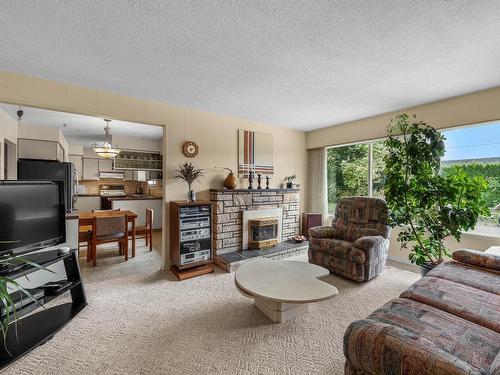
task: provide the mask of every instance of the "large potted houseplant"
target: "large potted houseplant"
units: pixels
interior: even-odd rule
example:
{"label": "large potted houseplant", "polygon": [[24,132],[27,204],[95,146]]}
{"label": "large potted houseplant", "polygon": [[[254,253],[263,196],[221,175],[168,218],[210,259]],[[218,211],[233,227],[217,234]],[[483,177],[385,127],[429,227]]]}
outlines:
{"label": "large potted houseplant", "polygon": [[445,239],[450,236],[460,241],[462,232],[474,228],[480,215],[488,215],[489,211],[482,197],[488,185],[485,179],[480,176],[470,177],[460,168],[455,169],[453,173],[441,174],[440,162],[445,151],[444,136],[430,125],[415,121],[413,116],[402,114],[391,120],[388,130],[388,139],[384,142],[388,152],[385,158],[385,180],[384,192],[390,212],[390,226],[400,228],[398,239],[404,248],[410,248],[409,260],[421,267],[423,276],[450,254],[444,244]]}
{"label": "large potted houseplant", "polygon": [[186,182],[188,186],[188,194],[187,196],[189,201],[196,201],[196,193],[192,189],[192,185],[195,181],[199,180],[199,178],[204,176],[203,169],[198,169],[193,166],[191,162],[186,162],[180,166],[176,173],[175,177],[182,180]]}

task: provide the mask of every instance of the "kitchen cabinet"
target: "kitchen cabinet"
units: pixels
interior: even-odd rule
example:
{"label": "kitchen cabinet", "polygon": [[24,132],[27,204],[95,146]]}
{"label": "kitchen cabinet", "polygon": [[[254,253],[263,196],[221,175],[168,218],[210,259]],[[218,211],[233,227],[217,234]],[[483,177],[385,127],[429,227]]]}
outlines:
{"label": "kitchen cabinet", "polygon": [[97,210],[101,209],[101,199],[100,195],[97,195],[93,196],[78,196],[78,198],[76,204],[76,208],[79,212]]}
{"label": "kitchen cabinet", "polygon": [[98,170],[101,171],[112,171],[113,169],[113,160],[111,159],[99,159],[98,162]]}
{"label": "kitchen cabinet", "polygon": [[133,170],[154,170],[161,171],[163,167],[162,164],[162,156],[160,152],[146,151],[128,151],[124,150],[115,158],[114,169]]}
{"label": "kitchen cabinet", "polygon": [[148,177],[147,171],[141,171],[129,170],[125,170],[124,173],[124,179],[130,181],[146,181]]}
{"label": "kitchen cabinet", "polygon": [[134,171],[130,170],[125,170],[124,173],[124,178],[126,181],[130,181],[134,180]]}
{"label": "kitchen cabinet", "polygon": [[99,178],[99,159],[95,158],[83,158],[83,179],[88,180],[98,180]]}
{"label": "kitchen cabinet", "polygon": [[139,171],[125,170],[124,173],[124,178],[125,180],[134,181],[139,181],[156,180],[160,179],[162,172],[158,171]]}
{"label": "kitchen cabinet", "polygon": [[19,138],[17,146],[18,148],[18,158],[25,159],[51,160],[63,162],[64,158],[65,151],[59,143],[55,141],[40,140],[32,139]]}
{"label": "kitchen cabinet", "polygon": [[69,162],[73,163],[75,169],[78,174],[78,177],[80,180],[83,179],[83,173],[82,175],[83,169],[83,163],[82,156],[80,155],[70,154],[69,157]]}

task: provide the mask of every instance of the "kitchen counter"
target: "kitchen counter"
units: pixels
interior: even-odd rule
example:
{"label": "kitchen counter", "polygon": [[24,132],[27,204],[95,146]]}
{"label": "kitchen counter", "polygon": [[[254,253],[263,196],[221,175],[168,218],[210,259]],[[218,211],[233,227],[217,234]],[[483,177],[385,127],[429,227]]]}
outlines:
{"label": "kitchen counter", "polygon": [[74,220],[79,218],[79,216],[78,212],[72,212],[70,213],[66,213],[66,220]]}
{"label": "kitchen counter", "polygon": [[128,196],[123,196],[111,197],[107,198],[111,201],[115,201],[130,200],[160,200],[163,198],[161,197],[150,196],[144,195],[126,195]]}

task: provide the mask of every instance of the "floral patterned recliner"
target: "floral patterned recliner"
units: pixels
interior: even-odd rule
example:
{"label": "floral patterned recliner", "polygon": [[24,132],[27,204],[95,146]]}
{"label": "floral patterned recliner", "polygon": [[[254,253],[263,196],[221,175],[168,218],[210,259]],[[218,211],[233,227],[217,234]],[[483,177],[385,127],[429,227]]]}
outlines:
{"label": "floral patterned recliner", "polygon": [[387,224],[388,210],[384,199],[365,197],[348,197],[340,200],[336,208],[336,214],[331,226],[314,227],[309,230],[310,241],[309,250],[309,262],[319,265],[328,269],[332,272],[359,282],[367,281],[381,273],[384,269],[387,257],[389,244],[390,228]]}

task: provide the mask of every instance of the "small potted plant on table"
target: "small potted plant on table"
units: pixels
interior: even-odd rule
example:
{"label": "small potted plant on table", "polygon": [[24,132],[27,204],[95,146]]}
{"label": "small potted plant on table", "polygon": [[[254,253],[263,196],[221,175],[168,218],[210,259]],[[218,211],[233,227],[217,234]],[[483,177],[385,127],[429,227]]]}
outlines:
{"label": "small potted plant on table", "polygon": [[392,120],[388,130],[389,136],[385,143],[388,152],[385,158],[385,180],[384,192],[390,212],[390,226],[402,228],[397,237],[405,249],[411,243],[409,260],[421,267],[422,277],[431,269],[442,262],[449,253],[443,241],[450,236],[459,241],[463,232],[474,228],[480,215],[489,215],[489,210],[482,197],[488,186],[486,180],[481,176],[470,177],[460,168],[454,169],[453,173],[441,174],[440,161],[445,152],[444,136],[431,126],[423,122],[410,122],[410,116],[403,114]]}
{"label": "small potted plant on table", "polygon": [[203,169],[197,169],[193,166],[191,162],[186,162],[181,166],[179,168],[176,172],[175,178],[180,179],[184,181],[188,184],[188,192],[187,197],[189,201],[196,201],[196,193],[192,189],[192,185],[195,181],[199,181],[199,178],[204,176]]}
{"label": "small potted plant on table", "polygon": [[292,176],[285,177],[286,184],[286,188],[289,189],[293,189],[294,187],[294,180],[296,179],[296,175],[290,175]]}

